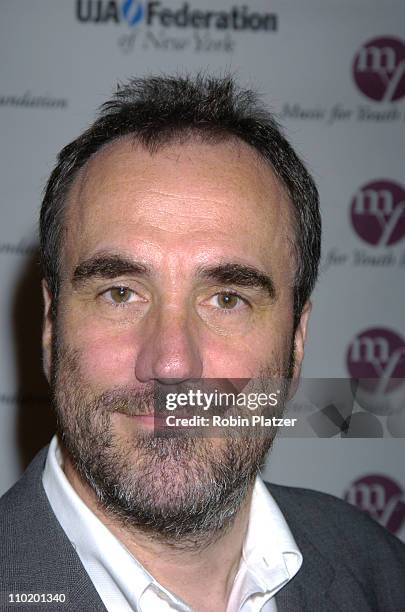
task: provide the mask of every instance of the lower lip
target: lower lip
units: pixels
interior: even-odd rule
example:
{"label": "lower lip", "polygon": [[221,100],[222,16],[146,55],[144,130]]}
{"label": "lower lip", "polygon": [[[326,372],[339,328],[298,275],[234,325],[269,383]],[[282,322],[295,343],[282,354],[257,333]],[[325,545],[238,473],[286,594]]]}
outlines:
{"label": "lower lip", "polygon": [[166,422],[165,418],[152,415],[135,415],[130,417],[130,418],[135,420],[138,424],[143,426],[149,429],[161,428],[166,426]]}

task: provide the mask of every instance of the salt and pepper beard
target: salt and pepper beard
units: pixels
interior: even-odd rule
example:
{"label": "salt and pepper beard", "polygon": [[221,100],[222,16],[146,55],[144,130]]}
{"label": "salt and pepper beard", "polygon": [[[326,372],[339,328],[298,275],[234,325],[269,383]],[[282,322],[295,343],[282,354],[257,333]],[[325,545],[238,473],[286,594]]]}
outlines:
{"label": "salt and pepper beard", "polygon": [[[116,518],[129,529],[139,530],[176,548],[203,547],[214,541],[230,527],[257,474],[274,439],[275,429],[264,435],[246,437],[231,435],[218,439],[203,437],[156,437],[152,432],[120,433],[114,431],[113,416],[115,412],[123,414],[145,414],[145,407],[152,404],[155,394],[152,386],[141,390],[122,388],[110,389],[98,394],[90,392],[88,385],[81,375],[79,354],[62,346],[56,338],[53,347],[51,384],[58,424],[58,433],[76,471],[95,493],[100,506],[107,514]],[[270,367],[262,368],[267,378],[291,378],[294,362],[293,343],[286,363],[283,368]],[[284,389],[278,408],[283,406],[288,390]]]}

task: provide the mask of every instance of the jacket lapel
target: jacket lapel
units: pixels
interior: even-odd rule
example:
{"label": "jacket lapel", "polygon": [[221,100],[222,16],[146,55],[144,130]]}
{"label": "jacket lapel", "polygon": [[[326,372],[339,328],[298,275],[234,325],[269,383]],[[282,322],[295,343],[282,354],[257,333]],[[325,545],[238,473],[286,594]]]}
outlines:
{"label": "jacket lapel", "polygon": [[335,576],[335,570],[331,565],[319,552],[311,543],[302,536],[298,545],[303,555],[303,563],[300,569],[294,578],[284,587],[279,592],[276,596],[276,600],[278,612],[313,612],[317,610],[324,612],[335,612],[340,609],[330,600],[329,594],[330,588]]}

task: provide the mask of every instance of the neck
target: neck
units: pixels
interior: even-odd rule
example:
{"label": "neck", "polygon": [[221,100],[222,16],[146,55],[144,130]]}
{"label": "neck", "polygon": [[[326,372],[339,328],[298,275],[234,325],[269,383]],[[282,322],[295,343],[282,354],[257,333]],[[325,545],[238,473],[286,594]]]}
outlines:
{"label": "neck", "polygon": [[198,610],[225,610],[242,554],[243,543],[248,524],[253,484],[249,488],[247,493],[231,523],[218,534],[207,534],[207,538],[199,538],[192,543],[190,539],[185,542],[173,543],[153,536],[149,533],[125,524],[101,506],[95,493],[88,483],[83,480],[75,468],[67,451],[63,448],[64,464],[64,471],[71,485],[84,502],[128,550],[160,584]]}

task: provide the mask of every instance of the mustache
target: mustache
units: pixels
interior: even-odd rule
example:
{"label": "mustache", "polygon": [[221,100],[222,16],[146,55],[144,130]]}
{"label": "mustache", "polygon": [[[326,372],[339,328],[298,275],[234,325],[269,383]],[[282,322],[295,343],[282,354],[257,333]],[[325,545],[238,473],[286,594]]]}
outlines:
{"label": "mustache", "polygon": [[[128,416],[167,416],[169,413],[167,409],[167,398],[169,394],[186,394],[190,391],[200,391],[206,394],[217,392],[236,395],[241,392],[252,379],[201,379],[197,381],[185,381],[178,383],[160,383],[156,382],[139,387],[115,387],[104,391],[96,398],[94,403],[96,410],[104,411],[111,414],[118,413]],[[176,416],[193,416],[198,410],[195,405],[184,404],[176,409]],[[217,404],[215,408],[215,414],[222,415],[232,411],[237,407],[231,404],[221,406]],[[266,384],[261,380],[262,385],[256,386],[256,391],[265,390]],[[256,384],[261,381],[255,380]]]}
{"label": "mustache", "polygon": [[153,387],[148,387],[140,389],[124,388],[115,388],[106,390],[97,398],[96,409],[107,412],[111,414],[118,413],[128,416],[153,416],[160,408],[157,404],[159,398],[157,390]]}
{"label": "mustache", "polygon": [[[97,409],[112,413],[119,413],[129,416],[158,416],[167,415],[166,402],[168,394],[181,394],[199,390],[205,393],[210,393],[216,390],[229,393],[238,393],[247,383],[251,379],[200,379],[166,384],[155,382],[140,388],[128,387],[117,387],[105,390],[97,399],[96,404]],[[195,406],[183,406],[181,410],[182,415],[195,414]]]}

